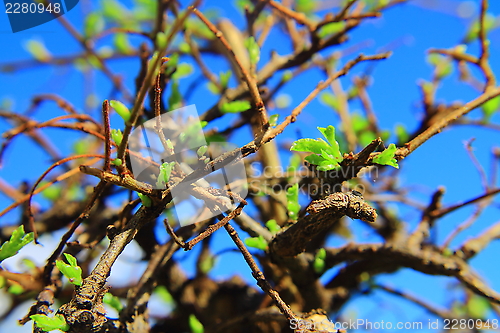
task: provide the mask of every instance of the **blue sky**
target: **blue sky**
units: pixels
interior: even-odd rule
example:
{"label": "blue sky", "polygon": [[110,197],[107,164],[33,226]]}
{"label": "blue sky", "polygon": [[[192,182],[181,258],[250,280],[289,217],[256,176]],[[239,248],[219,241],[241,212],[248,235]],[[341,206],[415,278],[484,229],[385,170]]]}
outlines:
{"label": "blue sky", "polygon": [[[409,131],[415,129],[422,114],[419,104],[420,94],[417,82],[431,79],[432,69],[426,61],[426,51],[430,48],[447,48],[458,45],[471,21],[479,12],[479,1],[429,1],[420,0],[411,5],[398,6],[385,12],[382,18],[371,20],[350,34],[350,41],[337,50],[342,50],[362,44],[361,53],[373,54],[389,47],[393,52],[392,58],[375,64],[372,84],[368,91],[381,128],[393,131],[397,124],[406,125]],[[491,149],[500,139],[498,132],[462,125],[443,132],[430,140],[400,164],[400,186],[416,188],[409,196],[425,204],[434,190],[443,184],[447,190],[443,200],[445,205],[468,199],[482,193],[479,175],[466,153],[464,142],[474,137],[475,154],[486,169],[490,168]],[[80,110],[87,110],[100,120],[100,104],[103,99],[118,97],[111,94],[111,85],[100,72],[86,76],[71,66],[52,68],[41,66],[36,68],[10,73],[0,73],[0,107],[11,104],[11,109],[23,114],[29,108],[31,95],[46,93],[59,94]],[[0,15],[0,38],[4,47],[0,55],[0,64],[32,59],[26,48],[26,43],[33,39],[43,42],[53,55],[72,55],[82,50],[76,41],[55,21],[15,34],[11,32],[6,13]],[[378,292],[369,296],[361,296],[350,302],[343,313],[354,317],[396,322],[418,320],[426,322],[431,316],[409,302]],[[24,179],[35,180],[50,164],[43,151],[37,148],[26,137],[18,137],[6,151],[0,177],[16,186]],[[453,279],[427,276],[407,269],[398,273],[380,276],[376,281],[412,292],[432,303],[447,307],[450,293],[444,289]],[[316,127],[329,125],[340,126],[339,121],[332,111],[316,100],[309,105],[296,123],[289,126],[282,136],[290,142],[298,138],[298,130],[303,137],[319,137]],[[477,96],[478,92],[458,81],[455,69],[454,74],[445,79],[437,93],[437,99],[449,103],[453,101],[467,102]],[[500,249],[498,243],[492,243],[485,251],[472,260],[473,266],[487,277],[487,282],[496,290],[500,290],[497,265],[490,265]],[[322,73],[313,70],[287,85],[284,92],[291,97],[291,106],[297,105],[324,77]],[[224,252],[212,274],[219,278],[234,274],[238,274],[251,281],[251,275],[238,252]],[[472,206],[460,210],[439,221],[437,229],[437,242],[442,242],[451,231],[472,213]],[[137,61],[128,59],[109,62],[112,71],[124,77],[127,86],[132,92],[138,67]],[[497,221],[498,206],[488,209],[478,221],[453,242],[455,246]],[[57,138],[57,147],[65,157],[79,137],[73,133],[48,130],[46,134]],[[192,100],[201,114],[217,100],[202,87],[193,93]],[[500,29],[490,33],[492,69],[497,73],[500,68]],[[277,33],[263,46],[263,62],[271,50],[276,48],[281,55],[290,51],[289,45]],[[228,16],[239,27],[243,26],[243,15],[229,2],[218,10],[218,15]],[[82,10],[88,11],[93,6],[83,2],[64,17],[78,28],[82,27]],[[45,103],[35,114],[36,119],[46,119],[63,114],[53,103]],[[357,241],[380,241],[357,221],[350,221],[355,227]],[[224,232],[217,232],[212,243],[216,252],[233,247]],[[417,211],[403,207],[393,206],[402,213],[410,227],[414,227],[420,216]],[[231,141],[236,144],[246,143],[250,138],[248,131],[241,131]],[[18,211],[14,212],[0,219],[1,224],[10,224],[17,221]],[[500,2],[491,0],[489,12],[496,16],[500,15]],[[209,62],[216,72],[228,67],[216,60]],[[0,193],[0,209],[7,207],[12,201]],[[88,91],[94,94],[95,106],[85,106]],[[104,38],[96,44],[97,49],[111,44],[111,38]],[[185,93],[192,79],[181,79],[181,92]],[[181,253],[186,259],[187,270],[191,269],[193,255]],[[353,69],[352,73],[360,75],[367,66],[362,64]],[[477,55],[478,44],[471,44],[467,51]],[[121,118],[113,117],[112,127],[119,128]],[[342,78],[343,87],[349,86],[352,77]],[[0,123],[0,131],[5,131],[9,126],[3,119]],[[480,109],[469,114],[473,118],[481,118]],[[282,161],[286,164],[290,154],[283,150]],[[340,245],[344,240],[334,238],[331,246]],[[215,124],[222,127],[229,122],[226,118]],[[350,110],[360,110],[360,104],[353,103]],[[135,44],[144,40],[136,36],[130,41]],[[276,111],[283,117],[292,109]],[[41,264],[46,258],[39,254],[37,259]],[[325,278],[333,275],[328,271]],[[358,55],[354,52],[348,59]],[[25,327],[15,331],[24,332]],[[499,121],[498,114],[493,119]]]}

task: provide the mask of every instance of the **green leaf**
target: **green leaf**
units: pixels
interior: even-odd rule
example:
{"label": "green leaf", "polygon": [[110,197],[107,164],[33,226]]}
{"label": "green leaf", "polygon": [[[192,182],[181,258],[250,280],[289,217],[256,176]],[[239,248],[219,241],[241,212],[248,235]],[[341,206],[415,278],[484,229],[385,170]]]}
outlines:
{"label": "green leaf", "polygon": [[90,144],[90,141],[86,140],[77,140],[73,145],[73,150],[76,155],[80,155],[85,154],[89,151],[87,150]]}
{"label": "green leaf", "polygon": [[320,248],[322,249],[319,249],[315,256],[315,258],[323,259],[323,261],[326,257],[326,250],[324,248]]}
{"label": "green leaf", "polygon": [[317,155],[310,155],[305,158],[305,160],[312,164],[317,165],[319,171],[327,171],[336,168],[343,159],[338,143],[335,139],[335,128],[331,125],[326,128],[317,127],[318,129],[329,142],[325,142],[322,138],[314,139],[302,139],[295,141],[290,149],[292,151],[297,151],[310,152]]}
{"label": "green leaf", "polygon": [[281,228],[277,223],[276,220],[272,219],[266,222],[266,227],[270,230],[272,234],[275,234],[282,229]]}
{"label": "green leaf", "polygon": [[322,249],[319,249],[314,258],[313,265],[314,271],[318,274],[320,274],[324,272],[325,268],[325,263],[324,259],[326,258],[326,251],[324,248],[320,248]]}
{"label": "green leaf", "polygon": [[270,126],[274,126],[273,127],[277,125],[278,117],[279,119],[279,114],[274,114],[269,117],[269,122]]}
{"label": "green leaf", "polygon": [[174,53],[168,57],[169,59],[167,63],[166,64],[166,69],[170,69],[170,70],[177,67],[179,60],[179,55],[178,53]]}
{"label": "green leaf", "polygon": [[158,286],[154,291],[163,301],[169,304],[173,304],[175,302],[172,296],[169,292],[165,286]]}
{"label": "green leaf", "polygon": [[253,4],[250,0],[236,0],[235,3],[236,7],[242,11],[248,6],[249,10],[253,10],[254,5]]}
{"label": "green leaf", "polygon": [[133,49],[129,41],[127,34],[123,33],[118,33],[116,34],[115,34],[113,43],[117,51],[124,54],[129,54],[133,52]]}
{"label": "green leaf", "polygon": [[167,148],[171,150],[172,151],[174,151],[174,147],[170,139],[168,139],[167,138],[166,143]]}
{"label": "green leaf", "polygon": [[[165,188],[166,184],[168,184],[172,169],[174,167],[175,163],[176,162],[164,162],[160,167],[160,171],[157,180],[156,184],[157,188]],[[150,206],[145,206],[148,207]]]}
{"label": "green leaf", "polygon": [[275,98],[275,103],[277,108],[282,109],[289,107],[292,101],[291,95],[282,93]]}
{"label": "green leaf", "polygon": [[86,38],[92,37],[98,34],[104,30],[105,26],[105,22],[103,16],[101,12],[92,12],[86,16],[84,24],[84,34]]}
{"label": "green leaf", "polygon": [[305,157],[305,161],[309,162],[311,164],[315,165],[319,165],[326,160],[320,155],[311,154],[311,155]]}
{"label": "green leaf", "polygon": [[138,195],[142,203],[145,207],[150,207],[152,205],[152,201],[151,200],[148,196],[141,193],[138,193]]}
{"label": "green leaf", "polygon": [[443,59],[443,56],[439,54],[434,53],[430,53],[427,57],[427,62],[432,65],[434,66],[438,66]]}
{"label": "green leaf", "polygon": [[466,305],[467,307],[467,311],[469,314],[471,318],[486,318],[488,312],[491,308],[491,306],[488,300],[483,297],[475,295],[472,295],[470,299],[468,301]]}
{"label": "green leaf", "polygon": [[338,142],[335,139],[335,128],[331,125],[326,128],[324,128],[318,127],[318,129],[324,136],[327,140],[330,145],[331,149],[326,150],[329,154],[333,155],[336,158],[342,160],[342,154],[341,154]]}
{"label": "green leaf", "polygon": [[253,237],[245,239],[245,244],[249,247],[256,248],[262,250],[266,250],[268,246],[268,244],[266,240],[264,239],[262,235],[261,235],[257,237]]}
{"label": "green leaf", "polygon": [[50,60],[51,59],[51,55],[50,53],[45,46],[42,41],[31,39],[26,42],[25,45],[26,50],[37,60],[41,62],[46,62]]}
{"label": "green leaf", "polygon": [[300,205],[298,201],[299,195],[299,190],[298,183],[296,183],[296,184],[288,188],[287,191],[286,195],[287,199],[287,206],[289,218],[292,220],[296,220],[298,218],[298,214],[300,210]]}
{"label": "green leaf", "polygon": [[248,51],[251,64],[255,64],[254,65],[258,63],[260,59],[260,48],[258,44],[253,36],[249,36],[244,42],[244,44]]}
{"label": "green leaf", "polygon": [[330,107],[334,110],[336,111],[339,110],[339,101],[337,97],[333,94],[329,92],[324,92],[320,94],[320,98],[319,99],[321,103]]}
{"label": "green leaf", "polygon": [[199,265],[200,270],[203,274],[207,274],[212,270],[215,265],[216,261],[216,257],[212,255],[207,255],[200,263],[200,267]]}
{"label": "green leaf", "polygon": [[31,232],[25,235],[24,226],[22,225],[15,230],[13,232],[9,240],[3,243],[0,249],[0,262],[4,260],[17,254],[20,249],[34,240],[34,234]]}
{"label": "green leaf", "polygon": [[370,143],[375,139],[376,139],[376,135],[373,131],[369,130],[365,130],[367,131],[362,131],[362,132],[357,135],[359,135],[358,139],[361,145],[364,146],[368,145]]}
{"label": "green leaf", "polygon": [[290,159],[289,164],[289,165],[287,168],[287,172],[293,172],[297,171],[300,167],[302,162],[301,158],[299,154],[293,154]]}
{"label": "green leaf", "polygon": [[500,105],[500,96],[496,96],[498,97],[493,98],[486,102],[482,105],[482,109],[484,116],[486,120],[489,120],[494,113],[494,112],[498,110]]}
{"label": "green leaf", "polygon": [[122,134],[121,130],[112,129],[111,132],[111,138],[115,143],[118,146],[120,146],[121,143],[123,138],[123,134]]}
{"label": "green leaf", "polygon": [[317,139],[303,138],[305,139],[300,139],[294,142],[289,150],[293,151],[310,152],[316,154],[321,154],[321,150],[327,150],[329,147],[327,143],[323,140],[321,139],[315,140]]}
{"label": "green leaf", "polygon": [[301,12],[307,15],[308,15],[312,14],[315,9],[317,4],[316,3],[315,1],[307,0],[297,0],[296,3],[295,7],[296,11]]}
{"label": "green leaf", "polygon": [[346,25],[346,23],[342,21],[340,22],[335,22],[327,24],[320,29],[317,35],[321,38],[338,33],[344,30]]}
{"label": "green leaf", "polygon": [[208,146],[204,145],[204,146],[199,147],[197,151],[197,154],[199,157],[204,156],[204,155],[207,151],[208,150]]}
{"label": "green leaf", "polygon": [[185,25],[196,37],[201,38],[208,40],[214,39],[215,37],[214,35],[208,27],[200,21],[190,17],[186,20]]}
{"label": "green leaf", "polygon": [[161,50],[166,48],[167,44],[167,37],[165,33],[160,31],[160,32],[157,33],[156,38],[156,44],[158,49]]}
{"label": "green leaf", "polygon": [[332,170],[338,167],[338,163],[333,163],[330,161],[326,161],[326,160],[318,164],[317,169],[319,171],[327,171]]}
{"label": "green leaf", "polygon": [[71,255],[67,253],[64,253],[64,255],[69,264],[74,267],[78,267],[77,260],[76,258]]}
{"label": "green leaf", "polygon": [[218,133],[215,133],[207,136],[206,137],[207,144],[209,144],[213,142],[226,142],[226,137]]}
{"label": "green leaf", "polygon": [[358,87],[353,85],[349,90],[347,94],[348,95],[347,97],[349,100],[354,98],[358,96],[359,95],[359,91]]}
{"label": "green leaf", "polygon": [[101,2],[102,8],[102,13],[97,12],[102,17],[109,19],[118,23],[124,23],[122,22],[130,17],[130,16],[126,8],[116,0],[107,0]]}
{"label": "green leaf", "polygon": [[189,44],[185,42],[182,42],[179,46],[179,51],[183,53],[190,54],[191,52],[191,48]]}
{"label": "green leaf", "polygon": [[206,83],[207,90],[208,89],[212,94],[217,95],[221,94],[220,93],[220,91],[216,84],[210,81]]}
{"label": "green leaf", "polygon": [[126,124],[130,120],[131,114],[129,110],[124,104],[119,101],[115,100],[111,100],[110,102],[110,106],[116,111],[125,122]]}
{"label": "green leaf", "polygon": [[119,297],[115,296],[108,292],[108,293],[105,294],[103,298],[103,302],[113,308],[119,312],[123,309],[123,306],[121,302]]}
{"label": "green leaf", "polygon": [[174,110],[182,106],[182,96],[180,93],[178,80],[175,80],[171,81],[171,93],[168,100],[169,110]]}
{"label": "green leaf", "polygon": [[357,134],[362,131],[366,129],[369,125],[369,121],[363,116],[357,113],[354,113],[352,117],[352,127],[355,133]]}
{"label": "green leaf", "polygon": [[13,295],[19,295],[23,294],[25,290],[24,289],[21,285],[17,283],[14,283],[10,285],[8,289],[8,293],[12,294]]}
{"label": "green leaf", "polygon": [[449,76],[453,71],[453,67],[450,60],[446,59],[448,60],[442,62],[439,66],[436,67],[436,74],[437,78],[441,79],[447,77],[445,76]]}
{"label": "green leaf", "polygon": [[451,257],[453,255],[453,251],[449,248],[446,248],[442,250],[442,255],[445,257]]}
{"label": "green leaf", "polygon": [[182,63],[178,65],[175,72],[172,76],[173,79],[180,79],[188,76],[194,72],[193,67],[191,64],[187,63]]}
{"label": "green leaf", "polygon": [[424,92],[424,93],[428,94],[432,94],[432,93],[434,89],[434,84],[430,82],[424,80],[423,82],[422,80],[421,86]]}
{"label": "green leaf", "polygon": [[280,79],[284,82],[287,82],[291,80],[293,77],[293,72],[290,70],[286,70],[283,74],[282,79]]}
{"label": "green leaf", "polygon": [[189,325],[191,332],[192,333],[203,333],[204,331],[204,327],[202,323],[198,320],[194,314],[190,314],[189,317]]}
{"label": "green leaf", "polygon": [[390,143],[389,147],[382,152],[377,156],[372,159],[373,163],[375,163],[383,165],[388,165],[392,166],[396,168],[399,168],[397,161],[394,157],[395,153],[397,149],[395,145]]}
{"label": "green leaf", "polygon": [[397,124],[395,128],[395,133],[397,138],[400,143],[405,143],[407,142],[409,138],[409,134],[407,131],[405,126],[401,124]]}
{"label": "green leaf", "polygon": [[220,71],[222,72],[219,73],[219,79],[220,83],[223,88],[227,88],[228,86],[229,80],[232,74],[233,73],[229,70],[225,72]]}
{"label": "green leaf", "polygon": [[464,54],[465,53],[467,49],[467,45],[465,44],[460,44],[456,46],[455,46],[454,50],[456,50],[454,51],[460,54]]}
{"label": "green leaf", "polygon": [[221,105],[220,110],[223,114],[230,113],[238,113],[249,110],[251,107],[251,105],[249,101],[241,100],[242,101],[238,101],[228,102]]}
{"label": "green leaf", "polygon": [[[466,35],[465,40],[467,43],[470,42],[479,37],[479,28],[480,30],[479,20],[475,20],[472,24],[469,28],[469,29]],[[496,20],[495,16],[489,13],[486,13],[484,21],[484,29],[487,34],[492,28],[494,28]]]}
{"label": "green leaf", "polygon": [[45,331],[59,330],[63,331],[67,331],[71,328],[66,322],[64,316],[60,314],[57,314],[53,317],[49,317],[45,315],[41,314],[34,314],[29,317],[34,321],[36,326]]}
{"label": "green leaf", "polygon": [[336,162],[336,158],[332,155],[327,152],[328,151],[322,150],[320,155],[325,161],[332,162]]}
{"label": "green leaf", "polygon": [[123,163],[121,159],[117,158],[115,159],[114,159],[110,162],[114,165],[117,166],[121,166]]}
{"label": "green leaf", "polygon": [[61,260],[56,260],[56,266],[66,278],[68,278],[69,282],[75,285],[81,286],[82,282],[82,269],[78,266],[76,258],[69,254],[64,253],[64,255],[69,264],[67,264]]}
{"label": "green leaf", "polygon": [[[41,194],[43,197],[51,201],[55,201],[56,200],[60,197],[62,190],[61,186],[54,184],[52,184],[47,188],[42,191]],[[41,182],[40,185],[41,186],[45,185],[48,182]]]}

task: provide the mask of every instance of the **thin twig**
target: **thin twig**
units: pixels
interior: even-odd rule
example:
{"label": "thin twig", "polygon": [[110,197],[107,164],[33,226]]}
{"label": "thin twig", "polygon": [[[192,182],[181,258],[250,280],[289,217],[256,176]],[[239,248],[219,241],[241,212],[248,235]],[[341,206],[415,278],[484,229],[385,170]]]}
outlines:
{"label": "thin twig", "polygon": [[425,142],[444,128],[450,125],[454,121],[465,115],[479,106],[493,98],[494,98],[500,95],[500,87],[496,87],[491,89],[459,108],[451,112],[432,125],[404,146],[398,149],[395,155],[397,158],[401,159],[407,156]]}
{"label": "thin twig", "polygon": [[500,188],[496,188],[498,189],[492,189],[481,195],[474,198],[461,203],[456,204],[451,206],[430,212],[430,216],[434,218],[439,218],[453,211],[468,205],[471,204],[475,203],[488,197],[500,193]]}
{"label": "thin twig", "polygon": [[47,260],[43,273],[43,277],[46,285],[51,284],[51,276],[52,270],[55,264],[55,260],[60,256],[64,247],[75,231],[82,222],[89,217],[90,212],[98,198],[103,192],[105,188],[106,184],[102,179],[95,188],[83,211],[80,214],[75,220],[68,231],[62,236],[57,247],[52,254]]}
{"label": "thin twig", "polygon": [[103,114],[104,134],[105,155],[104,166],[104,171],[109,171],[111,170],[110,163],[111,145],[110,126],[109,113],[110,109],[109,108],[110,106],[108,100],[104,100],[102,107]]}
{"label": "thin twig", "polygon": [[287,304],[283,301],[278,293],[274,290],[266,279],[264,275],[255,262],[252,256],[239,237],[236,231],[230,224],[226,224],[224,227],[244,257],[245,260],[249,266],[252,271],[252,274],[260,288],[264,291],[273,299],[280,310],[286,317],[289,321],[297,318]]}
{"label": "thin twig", "polygon": [[231,58],[232,61],[237,65],[243,76],[243,79],[246,83],[254,106],[260,119],[262,131],[264,132],[267,128],[268,124],[267,114],[266,109],[261,96],[257,85],[257,81],[249,74],[247,68],[244,67],[234,52],[229,43],[224,36],[222,32],[203,15],[200,11],[195,8],[191,7],[195,15],[197,15],[200,19],[214,34],[221,42],[223,44]]}

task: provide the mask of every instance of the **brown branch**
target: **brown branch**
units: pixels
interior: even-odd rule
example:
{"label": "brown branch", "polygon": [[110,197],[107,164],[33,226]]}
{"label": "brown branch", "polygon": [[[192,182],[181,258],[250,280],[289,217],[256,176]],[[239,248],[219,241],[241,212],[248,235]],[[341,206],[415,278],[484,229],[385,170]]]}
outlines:
{"label": "brown branch", "polygon": [[127,173],[122,176],[114,174],[110,172],[95,168],[90,167],[86,165],[81,165],[79,170],[83,173],[94,176],[98,178],[103,181],[117,185],[146,195],[153,195],[153,189],[151,185],[146,183],[141,182],[134,179],[131,175]]}
{"label": "brown branch", "polygon": [[296,12],[289,8],[275,1],[269,1],[269,4],[275,9],[279,12],[288,17],[294,20],[301,25],[303,25],[307,27],[310,31],[313,31],[315,26],[314,23],[309,20],[305,14]]}
{"label": "brown branch", "polygon": [[410,248],[420,246],[425,239],[429,237],[430,231],[433,225],[436,218],[431,215],[434,211],[438,210],[441,206],[441,201],[445,191],[445,187],[439,187],[434,193],[429,204],[425,209],[422,215],[421,221],[419,223],[415,231],[409,236],[407,241]]}
{"label": "brown branch", "polygon": [[374,287],[385,291],[391,294],[396,295],[408,300],[413,303],[420,306],[425,309],[429,312],[439,317],[444,318],[451,319],[456,317],[452,312],[445,309],[440,309],[436,307],[431,305],[415,296],[406,292],[401,291],[388,286],[380,285],[375,283]]}
{"label": "brown branch", "polygon": [[103,101],[102,110],[103,114],[104,134],[105,156],[104,167],[104,171],[109,171],[111,170],[110,163],[111,147],[110,124],[109,116],[110,106],[108,100]]}
{"label": "brown branch", "polygon": [[500,223],[498,222],[493,225],[484,231],[476,237],[466,240],[462,245],[456,252],[457,256],[459,256],[465,260],[467,260],[471,258],[488,246],[490,242],[499,238],[500,238]]}
{"label": "brown branch", "polygon": [[341,192],[337,192],[330,195],[324,199],[313,201],[307,208],[309,215],[301,218],[291,226],[281,231],[274,237],[269,245],[270,253],[272,257],[289,257],[294,256],[304,251],[309,242],[317,235],[328,233],[332,226],[345,216],[369,222],[374,222],[377,216],[376,211],[364,201],[362,197],[350,192],[346,194]]}
{"label": "brown branch", "polygon": [[252,276],[256,279],[257,283],[261,289],[267,293],[274,301],[277,306],[280,310],[285,316],[288,320],[292,320],[296,317],[288,305],[283,301],[278,293],[274,290],[266,279],[264,275],[255,262],[252,256],[239,237],[236,231],[230,224],[226,224],[224,227],[244,257],[245,260],[251,269],[252,271]]}
{"label": "brown branch", "polygon": [[232,62],[233,62],[237,65],[243,76],[243,80],[246,82],[252,101],[253,105],[256,109],[258,115],[260,119],[261,125],[263,132],[267,129],[268,123],[267,114],[266,109],[259,91],[256,80],[252,78],[245,67],[237,56],[229,43],[226,39],[221,31],[213,24],[199,11],[195,8],[191,7],[193,11],[200,19],[214,34],[221,42],[225,49],[227,50]]}
{"label": "brown branch", "polygon": [[489,90],[479,96],[475,99],[452,111],[447,115],[442,118],[405,145],[405,146],[398,149],[395,155],[398,159],[402,159],[407,156],[425,142],[453,122],[491,99],[500,95],[500,86]]}
{"label": "brown branch", "polygon": [[[41,192],[55,183],[63,180],[79,173],[81,171],[77,168],[75,168],[57,177],[53,180],[48,182],[42,186],[38,187],[33,193],[33,195]],[[31,199],[32,196],[31,193],[20,198],[15,202],[0,212],[0,217],[1,217],[13,209],[19,206],[25,202]],[[101,159],[99,158],[92,160],[86,163],[89,165],[96,163]],[[79,158],[81,157],[76,157]]]}
{"label": "brown branch", "polygon": [[101,67],[102,72],[111,80],[116,89],[123,93],[124,97],[129,100],[132,99],[132,95],[130,93],[125,87],[120,77],[113,74],[104,61],[94,50],[86,39],[62,16],[57,17],[57,19],[61,24],[83,47],[89,54],[95,57],[98,61]]}
{"label": "brown branch", "polygon": [[26,215],[27,213],[28,218],[29,230],[33,232],[35,236],[35,242],[37,242],[37,232],[35,226],[33,214],[31,208],[31,200],[35,192],[36,188],[49,172],[58,166],[72,160],[82,158],[95,157],[104,158],[104,156],[95,154],[86,154],[82,155],[77,155],[65,158],[51,165],[37,180],[33,186],[30,192],[27,206],[27,210]]}
{"label": "brown branch", "polygon": [[[143,104],[146,96],[154,82],[153,82],[160,68],[166,49],[170,44],[175,34],[183,25],[185,21],[192,11],[194,7],[190,6],[181,17],[177,18],[170,30],[167,39],[165,49],[156,51],[155,55],[150,61],[147,72],[134,100],[134,104],[131,113],[130,120],[126,124],[123,134],[123,138],[117,152],[117,157],[123,161],[125,161],[125,156],[126,148],[128,144],[129,136],[133,128],[136,124],[143,110]],[[126,167],[124,163],[119,169],[120,173],[126,173]],[[193,4],[197,4],[200,0],[195,0]]]}
{"label": "brown branch", "polygon": [[[469,289],[478,295],[482,296],[494,303],[500,304],[500,294],[490,288],[470,267],[464,260],[457,256],[445,256],[440,252],[428,247],[423,249],[413,248],[409,248],[403,245],[397,246],[385,244],[354,244],[350,243],[343,247],[336,249],[327,249],[327,256],[325,259],[325,265],[327,269],[347,260],[355,260],[359,263],[363,260],[367,260],[375,264],[378,271],[393,271],[401,267],[405,267],[431,275],[438,275],[455,277]],[[328,284],[329,288],[335,279]]]}
{"label": "brown branch", "polygon": [[103,192],[105,188],[106,183],[101,180],[95,188],[84,209],[73,223],[70,228],[61,238],[57,247],[52,254],[48,259],[43,272],[43,276],[46,286],[48,286],[52,283],[51,278],[52,270],[55,264],[56,259],[61,255],[63,249],[67,242],[71,237],[80,224],[86,219],[88,219],[91,210],[94,206],[95,203]]}
{"label": "brown branch", "polygon": [[485,87],[484,91],[487,91],[495,86],[495,78],[491,68],[489,64],[489,41],[486,37],[485,20],[486,15],[488,7],[488,0],[481,0],[481,6],[479,22],[479,29],[480,51],[480,55],[478,61],[478,65],[482,70],[484,74],[486,81]]}
{"label": "brown branch", "polygon": [[451,206],[430,212],[429,215],[433,218],[439,218],[455,210],[474,203],[494,195],[500,192],[500,188],[498,189],[492,189],[481,195],[471,199]]}

